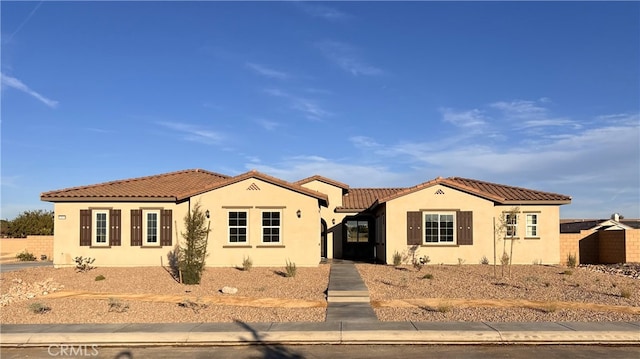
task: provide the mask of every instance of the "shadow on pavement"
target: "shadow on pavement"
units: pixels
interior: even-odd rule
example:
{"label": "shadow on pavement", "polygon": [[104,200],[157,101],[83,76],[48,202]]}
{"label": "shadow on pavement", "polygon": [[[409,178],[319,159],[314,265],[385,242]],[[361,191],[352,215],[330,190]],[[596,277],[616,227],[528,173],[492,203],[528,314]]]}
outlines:
{"label": "shadow on pavement", "polygon": [[256,347],[262,354],[260,358],[265,359],[304,359],[304,356],[289,349],[279,344],[269,344],[265,342],[263,336],[259,334],[257,330],[253,328],[248,324],[242,321],[236,320],[236,323],[240,324],[241,326],[252,334],[253,338],[256,342]]}

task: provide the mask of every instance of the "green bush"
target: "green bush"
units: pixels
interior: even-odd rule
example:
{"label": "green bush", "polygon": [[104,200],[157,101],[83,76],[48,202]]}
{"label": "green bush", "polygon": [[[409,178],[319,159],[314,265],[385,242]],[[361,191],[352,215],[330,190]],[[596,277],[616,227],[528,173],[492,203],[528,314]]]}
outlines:
{"label": "green bush", "polygon": [[101,281],[106,279],[103,275],[99,275],[95,277],[95,281]]}
{"label": "green bush", "polygon": [[422,278],[423,279],[429,279],[429,280],[433,279],[433,275],[429,273],[425,274]]}
{"label": "green bush", "polygon": [[178,260],[182,283],[192,285],[200,283],[202,274],[205,269],[205,260],[207,256],[207,241],[210,230],[206,223],[207,219],[199,203],[196,203],[191,211],[184,216],[185,232],[181,233],[184,240],[178,252],[179,257]]}
{"label": "green bush", "polygon": [[566,262],[566,265],[571,268],[572,268],[576,267],[577,263],[577,259],[575,254],[568,254]]}
{"label": "green bush", "polygon": [[297,268],[295,263],[288,260],[287,259],[285,268],[287,277],[294,277],[296,276]]}
{"label": "green bush", "polygon": [[35,302],[30,304],[29,305],[29,309],[32,313],[37,314],[44,314],[52,310],[49,306],[48,306],[39,302]]}
{"label": "green bush", "polygon": [[24,250],[16,255],[16,258],[20,261],[36,261],[36,257],[25,249],[25,250]]}
{"label": "green bush", "polygon": [[487,265],[489,264],[489,259],[485,256],[483,256],[480,261],[480,264]]}

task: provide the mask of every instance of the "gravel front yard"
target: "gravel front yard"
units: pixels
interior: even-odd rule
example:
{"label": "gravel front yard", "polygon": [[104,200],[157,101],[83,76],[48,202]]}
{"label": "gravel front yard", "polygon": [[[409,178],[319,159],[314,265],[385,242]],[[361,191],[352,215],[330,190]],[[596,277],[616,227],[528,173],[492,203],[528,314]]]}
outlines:
{"label": "gravel front yard", "polygon": [[[74,269],[33,268],[15,272],[3,273],[0,279],[0,322],[5,323],[95,323],[189,322],[231,322],[237,320],[251,322],[324,321],[326,308],[325,292],[328,285],[330,265],[321,265],[316,268],[299,268],[295,278],[283,277],[283,268],[254,268],[247,272],[232,268],[206,268],[201,285],[191,286],[179,284],[162,268],[154,267],[122,268],[97,268],[85,273],[76,273]],[[409,266],[399,267],[365,264],[356,264],[369,289],[374,309],[381,321],[640,321],[640,280],[586,268],[569,269],[551,266],[513,266],[511,276],[500,277],[500,266],[497,278],[493,276],[493,267],[485,265],[465,265],[459,266],[427,265],[420,272]],[[29,306],[37,302],[52,309],[43,314],[33,314]],[[225,286],[238,288],[237,294],[222,294],[219,290]],[[95,281],[100,274],[105,280]]]}
{"label": "gravel front yard", "polygon": [[[427,265],[419,271],[410,266],[399,267],[358,264],[358,269],[369,290],[374,309],[379,319],[385,321],[566,321],[640,321],[640,280],[618,275],[598,272],[587,268],[568,268],[557,266],[525,265],[513,266],[509,277],[505,269],[505,276],[501,277],[501,268],[497,266],[497,278],[493,274],[493,265]],[[524,303],[533,304],[530,308],[518,307]],[[606,306],[595,311],[593,304]],[[482,299],[484,303],[477,304],[477,299]]]}

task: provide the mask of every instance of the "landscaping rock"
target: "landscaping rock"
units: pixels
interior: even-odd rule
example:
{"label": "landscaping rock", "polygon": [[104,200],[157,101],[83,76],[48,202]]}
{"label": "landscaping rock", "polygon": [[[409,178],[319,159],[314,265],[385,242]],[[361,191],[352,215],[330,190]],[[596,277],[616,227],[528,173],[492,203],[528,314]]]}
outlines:
{"label": "landscaping rock", "polygon": [[226,286],[221,289],[221,291],[222,293],[227,294],[236,294],[238,290],[238,289],[234,287],[230,287]]}

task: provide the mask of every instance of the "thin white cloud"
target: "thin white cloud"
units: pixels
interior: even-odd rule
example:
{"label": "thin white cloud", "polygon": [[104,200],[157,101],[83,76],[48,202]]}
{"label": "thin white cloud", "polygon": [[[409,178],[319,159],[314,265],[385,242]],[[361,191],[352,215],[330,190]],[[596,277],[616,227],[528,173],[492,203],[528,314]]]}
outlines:
{"label": "thin white cloud", "polygon": [[481,126],[486,124],[485,117],[481,110],[476,109],[465,111],[456,111],[450,108],[443,108],[439,111],[443,114],[443,120],[452,124],[459,127],[474,127]]}
{"label": "thin white cloud", "polygon": [[315,17],[321,18],[332,21],[340,21],[345,20],[351,17],[350,15],[333,7],[331,7],[314,3],[302,2],[293,2],[297,7],[309,15]]}
{"label": "thin white cloud", "polygon": [[506,116],[518,118],[525,118],[538,117],[546,115],[547,109],[541,106],[537,105],[535,101],[519,100],[515,100],[510,102],[506,102],[502,101],[491,104],[490,107],[503,111]]}
{"label": "thin white cloud", "polygon": [[365,136],[354,136],[349,138],[350,142],[357,148],[364,149],[369,149],[376,148],[380,146],[376,141],[369,137]]}
{"label": "thin white cloud", "polygon": [[3,87],[6,86],[23,92],[35,98],[51,108],[56,108],[59,102],[48,98],[31,89],[21,81],[19,79],[0,73],[1,81]]}
{"label": "thin white cloud", "polygon": [[260,64],[253,63],[247,62],[245,65],[252,70],[258,74],[267,77],[281,80],[285,80],[290,78],[291,76],[284,72],[276,70]]}
{"label": "thin white cloud", "polygon": [[179,132],[183,140],[211,145],[217,145],[221,143],[224,137],[221,133],[201,128],[190,124],[177,122],[157,122],[159,125]]}
{"label": "thin white cloud", "polygon": [[254,121],[260,125],[260,126],[269,131],[272,131],[281,126],[281,123],[265,119],[258,119]]}
{"label": "thin white cloud", "polygon": [[324,56],[343,70],[355,76],[363,75],[366,76],[374,76],[381,75],[385,72],[378,67],[368,64],[366,61],[362,60],[356,49],[352,46],[348,44],[336,41],[323,41],[316,44]]}
{"label": "thin white cloud", "polygon": [[267,89],[263,91],[271,96],[284,98],[288,100],[291,108],[304,114],[307,119],[315,121],[320,121],[332,115],[332,113],[322,108],[316,101],[303,97],[298,96],[276,89]]}

